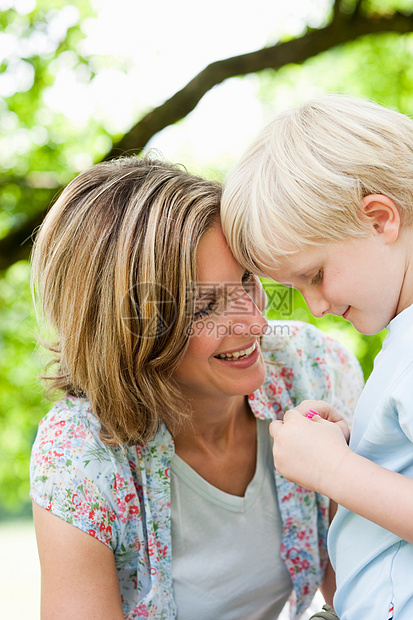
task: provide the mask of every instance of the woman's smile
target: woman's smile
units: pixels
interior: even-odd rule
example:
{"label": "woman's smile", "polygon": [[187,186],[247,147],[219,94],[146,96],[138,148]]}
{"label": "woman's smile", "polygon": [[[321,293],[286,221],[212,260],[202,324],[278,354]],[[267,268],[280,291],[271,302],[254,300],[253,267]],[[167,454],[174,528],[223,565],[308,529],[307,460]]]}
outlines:
{"label": "woman's smile", "polygon": [[220,362],[230,366],[234,368],[243,369],[248,368],[254,364],[257,360],[260,355],[260,348],[257,341],[252,345],[245,349],[238,350],[231,353],[222,353],[214,357]]}
{"label": "woman's smile", "polygon": [[208,312],[204,319],[199,319],[199,310],[194,332],[190,337],[186,352],[174,376],[184,394],[193,398],[201,396],[224,397],[249,394],[256,390],[264,381],[266,371],[258,339],[267,329],[267,322],[262,313],[266,301],[260,281],[240,266],[235,260],[228,247],[219,223],[205,233],[199,244],[197,253],[198,275],[198,286],[201,291],[211,290],[210,298],[203,299],[202,304],[213,305],[213,310]]}

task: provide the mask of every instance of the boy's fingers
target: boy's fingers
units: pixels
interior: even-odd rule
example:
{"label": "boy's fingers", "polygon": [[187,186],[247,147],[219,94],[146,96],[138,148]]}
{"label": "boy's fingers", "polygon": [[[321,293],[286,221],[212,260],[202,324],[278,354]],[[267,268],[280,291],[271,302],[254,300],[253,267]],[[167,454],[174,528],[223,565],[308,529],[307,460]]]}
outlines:
{"label": "boy's fingers", "polygon": [[278,420],[271,422],[270,427],[269,425],[269,430],[272,437],[275,438],[280,428],[283,424],[283,422]]}
{"label": "boy's fingers", "polygon": [[295,410],[301,413],[305,417],[311,418],[312,416],[307,414],[312,411],[316,412],[322,419],[327,420],[333,422],[339,422],[343,419],[341,415],[331,406],[327,402],[323,401],[303,401],[295,407]]}
{"label": "boy's fingers", "polygon": [[306,414],[310,409],[314,410],[318,412],[323,412],[328,410],[331,408],[329,404],[324,401],[316,401],[304,400],[295,407],[301,414]]}
{"label": "boy's fingers", "polygon": [[325,420],[320,414],[315,412],[309,416],[305,415],[301,413],[296,408],[286,411],[284,417],[284,421],[288,421],[294,419],[294,418],[299,419],[306,418],[310,422],[324,423],[328,423],[328,420]]}
{"label": "boy's fingers", "polygon": [[[281,429],[285,422],[293,420],[294,418],[301,421],[304,416],[296,409],[292,409],[286,411],[284,415],[283,421],[278,420],[272,421],[269,427],[269,431],[274,440]],[[312,419],[308,419],[308,422],[329,423],[317,414],[313,415]]]}
{"label": "boy's fingers", "polygon": [[309,420],[316,423],[332,423],[327,420],[326,420],[319,415],[317,415],[319,414],[315,415]]}
{"label": "boy's fingers", "polygon": [[300,418],[305,417],[304,413],[301,412],[298,408],[294,408],[294,409],[287,410],[284,415],[284,421],[295,418]]}

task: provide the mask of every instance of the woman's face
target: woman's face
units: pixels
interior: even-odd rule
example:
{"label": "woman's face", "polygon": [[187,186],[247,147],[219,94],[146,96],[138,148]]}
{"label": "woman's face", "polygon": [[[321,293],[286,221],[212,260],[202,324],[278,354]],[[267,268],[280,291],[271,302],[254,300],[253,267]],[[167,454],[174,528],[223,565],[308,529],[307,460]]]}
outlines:
{"label": "woman's face", "polygon": [[197,299],[189,343],[184,357],[174,374],[174,378],[185,396],[192,399],[218,398],[249,394],[258,388],[264,381],[266,372],[264,361],[260,350],[259,339],[266,332],[267,322],[262,313],[266,303],[266,296],[258,278],[245,270],[237,263],[228,247],[219,223],[203,235],[198,246],[197,261],[198,280],[197,285]]}

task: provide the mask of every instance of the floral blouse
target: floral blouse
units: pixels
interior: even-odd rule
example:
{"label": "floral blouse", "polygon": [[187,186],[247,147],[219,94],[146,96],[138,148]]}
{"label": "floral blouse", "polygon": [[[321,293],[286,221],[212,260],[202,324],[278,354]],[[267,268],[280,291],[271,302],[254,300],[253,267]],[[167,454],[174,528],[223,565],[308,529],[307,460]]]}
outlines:
{"label": "floral blouse", "polygon": [[[41,506],[107,545],[114,553],[123,604],[124,617],[129,620],[137,619],[171,620],[176,617],[172,578],[170,494],[170,464],[174,451],[173,439],[164,426],[146,446],[108,447],[99,438],[100,425],[86,399],[67,397],[56,404],[40,423],[32,452],[31,469],[31,498]],[[282,418],[284,411],[305,399],[322,399],[332,403],[349,422],[363,383],[361,371],[355,357],[340,344],[310,325],[286,320],[283,324],[270,323],[269,334],[263,338],[262,348],[267,364],[267,378],[262,387],[248,397],[251,408],[257,419],[271,419]],[[279,507],[283,525],[281,555],[292,577],[291,618],[298,618],[308,606],[322,579],[327,560],[326,539],[328,524],[328,499],[288,481],[275,471]]]}

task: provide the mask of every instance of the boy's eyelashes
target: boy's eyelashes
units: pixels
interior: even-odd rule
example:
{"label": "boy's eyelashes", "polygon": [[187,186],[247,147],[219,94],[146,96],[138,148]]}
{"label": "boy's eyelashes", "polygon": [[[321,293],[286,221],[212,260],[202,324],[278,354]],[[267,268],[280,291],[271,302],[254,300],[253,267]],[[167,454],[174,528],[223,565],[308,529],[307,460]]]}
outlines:
{"label": "boy's eyelashes", "polygon": [[322,281],[323,277],[323,269],[320,269],[316,274],[316,275],[311,278],[310,283],[312,285],[314,285],[318,284]]}
{"label": "boy's eyelashes", "polygon": [[253,273],[249,271],[245,271],[242,277],[242,283],[243,285],[247,283],[252,282],[255,280],[255,277]]}

